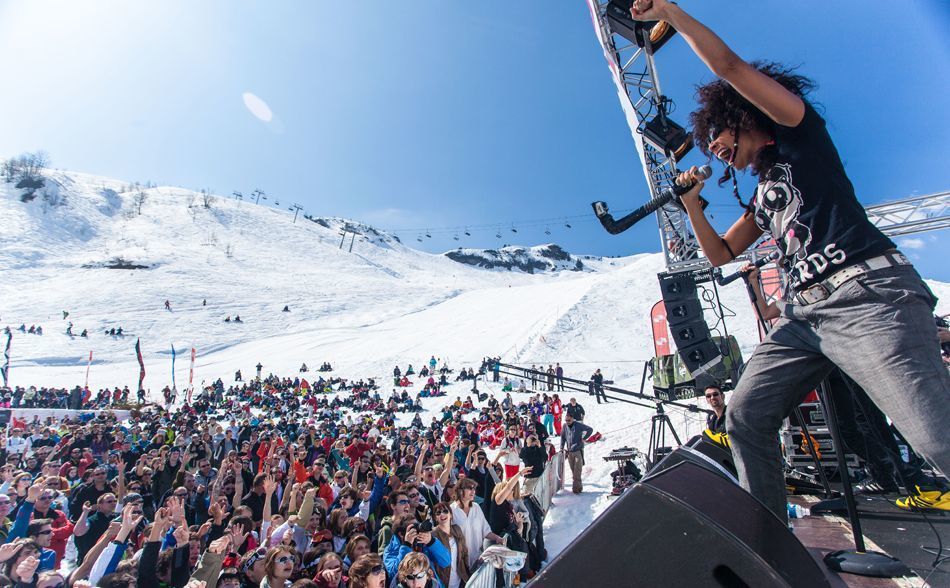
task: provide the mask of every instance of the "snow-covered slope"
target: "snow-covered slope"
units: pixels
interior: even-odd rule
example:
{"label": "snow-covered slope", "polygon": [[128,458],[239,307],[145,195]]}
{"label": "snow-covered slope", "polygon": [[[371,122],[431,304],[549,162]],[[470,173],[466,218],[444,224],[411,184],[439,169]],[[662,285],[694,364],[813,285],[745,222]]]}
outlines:
{"label": "snow-covered slope", "polygon": [[[171,187],[147,187],[71,172],[48,172],[46,189],[26,203],[12,184],[0,183],[0,326],[43,325],[44,336],[13,333],[10,384],[71,386],[83,383],[89,351],[94,354],[89,387],[137,385],[138,370],[132,345],[140,337],[147,371],[145,386],[155,394],[171,380],[171,345],[180,352],[196,347],[195,384],[221,377],[228,381],[238,368],[251,375],[260,360],[266,373],[293,375],[304,361],[312,367],[329,360],[343,376],[383,378],[395,364],[422,363],[434,354],[454,367],[476,365],[487,354],[520,364],[561,362],[568,376],[585,378],[597,367],[620,386],[638,389],[644,361],[652,355],[649,309],[660,298],[656,275],[664,268],[661,254],[650,254],[614,259],[551,256],[557,246],[464,252],[477,259],[548,260],[553,264],[535,273],[496,267],[489,269],[414,250],[389,235],[339,219],[293,217],[289,212]],[[587,464],[588,493],[559,497],[549,517],[551,554],[562,548],[608,504],[610,466],[601,459],[609,449],[627,444],[646,449],[652,412],[625,404],[593,405],[584,397],[588,423],[607,435],[607,441],[589,448]],[[723,304],[737,314],[727,324],[748,356],[756,340],[753,318],[741,284],[720,289]],[[681,438],[699,430],[699,415],[670,410]],[[940,312],[950,312],[950,285],[930,283],[943,300]],[[187,354],[175,363],[179,389],[188,379]],[[468,390],[448,388],[449,397],[425,401],[430,411]],[[350,253],[350,236],[340,248],[343,225],[357,233]],[[104,336],[103,331],[121,325],[127,337]],[[70,321],[76,334],[88,328],[88,339],[64,334]],[[148,266],[144,269],[109,269],[124,264]],[[240,314],[243,324],[223,322]],[[580,258],[584,271],[574,271]]]}
{"label": "snow-covered slope", "polygon": [[604,263],[603,259],[592,256],[574,256],[554,243],[532,247],[508,246],[498,249],[482,249],[460,248],[444,253],[445,256],[457,262],[487,269],[515,270],[529,273],[561,271],[591,271]]}

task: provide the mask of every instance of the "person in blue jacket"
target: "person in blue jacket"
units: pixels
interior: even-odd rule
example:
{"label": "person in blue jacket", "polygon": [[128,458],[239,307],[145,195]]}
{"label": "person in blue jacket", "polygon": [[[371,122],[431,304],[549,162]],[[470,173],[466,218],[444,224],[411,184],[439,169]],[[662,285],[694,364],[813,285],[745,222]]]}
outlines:
{"label": "person in blue jacket", "polygon": [[[414,551],[420,551],[430,560],[430,564],[440,567],[448,567],[451,563],[451,555],[448,549],[440,542],[434,539],[430,531],[419,532],[420,525],[413,514],[407,514],[399,517],[396,521],[393,537],[383,554],[384,565],[390,577],[395,577],[401,562],[408,554]],[[435,578],[435,585],[442,588],[442,584]]]}
{"label": "person in blue jacket", "polygon": [[52,532],[51,519],[39,519],[33,524],[31,520],[37,499],[46,486],[42,484],[35,484],[28,489],[27,498],[21,506],[5,543],[9,543],[19,538],[27,536],[36,542],[40,550],[38,572],[46,571],[55,569],[56,555],[54,551],[48,548]]}

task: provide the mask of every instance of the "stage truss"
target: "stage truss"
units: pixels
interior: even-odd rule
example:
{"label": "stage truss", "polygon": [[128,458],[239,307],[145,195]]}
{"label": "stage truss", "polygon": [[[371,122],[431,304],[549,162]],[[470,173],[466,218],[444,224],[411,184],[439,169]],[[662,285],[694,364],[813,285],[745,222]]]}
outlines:
{"label": "stage truss", "polygon": [[[642,128],[657,112],[657,107],[663,97],[652,50],[648,39],[644,48],[612,33],[605,15],[607,0],[588,0],[594,27],[602,46],[618,92],[618,96],[627,119],[643,167],[651,198],[656,199],[664,189],[670,187],[677,172],[675,159],[669,154],[656,150],[643,139]],[[662,247],[667,268],[671,271],[697,269],[709,265],[702,256],[698,242],[690,229],[686,212],[671,204],[656,210]]]}
{"label": "stage truss", "polygon": [[[612,32],[606,17],[607,0],[587,0],[595,30],[601,44],[637,149],[650,193],[651,199],[656,199],[663,190],[670,187],[677,172],[676,162],[669,154],[657,150],[644,140],[642,132],[644,126],[656,113],[663,96],[652,49],[647,39],[646,47],[641,47]],[[950,228],[950,191],[910,198],[865,207],[871,222],[890,237],[903,236]],[[710,267],[692,231],[685,211],[672,204],[657,209],[656,213],[667,272],[699,270]],[[764,238],[758,245],[740,256],[736,261],[755,261],[775,249]]]}

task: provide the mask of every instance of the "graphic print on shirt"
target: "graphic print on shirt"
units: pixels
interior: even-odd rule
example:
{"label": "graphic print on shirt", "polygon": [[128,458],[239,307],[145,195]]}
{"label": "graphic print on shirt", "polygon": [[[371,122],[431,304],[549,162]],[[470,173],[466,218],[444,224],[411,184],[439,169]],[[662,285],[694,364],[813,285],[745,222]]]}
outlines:
{"label": "graphic print on shirt", "polygon": [[766,179],[758,184],[755,199],[755,221],[758,227],[772,235],[781,251],[792,287],[797,290],[801,285],[817,279],[831,267],[843,265],[847,258],[845,251],[837,246],[836,242],[830,242],[823,245],[821,239],[816,242],[805,218],[816,213],[814,203],[807,214],[800,190],[793,183],[790,163],[776,163],[766,175]]}
{"label": "graphic print on shirt", "polygon": [[797,221],[803,205],[800,191],[793,184],[790,164],[780,163],[773,166],[768,172],[766,181],[760,183],[757,188],[755,222],[762,230],[770,232],[775,239],[785,259],[803,260],[808,257],[808,247],[811,242],[811,234],[806,226]]}

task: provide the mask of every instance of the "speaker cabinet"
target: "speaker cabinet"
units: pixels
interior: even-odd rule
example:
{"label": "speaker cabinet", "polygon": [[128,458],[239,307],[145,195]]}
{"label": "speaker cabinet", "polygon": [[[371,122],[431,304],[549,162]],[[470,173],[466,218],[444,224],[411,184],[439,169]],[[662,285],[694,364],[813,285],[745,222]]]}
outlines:
{"label": "speaker cabinet", "polygon": [[685,460],[654,472],[623,494],[536,577],[530,586],[543,587],[610,586],[720,586],[727,587],[798,586],[821,587],[832,585],[823,570],[785,525],[758,501],[714,468]]}

